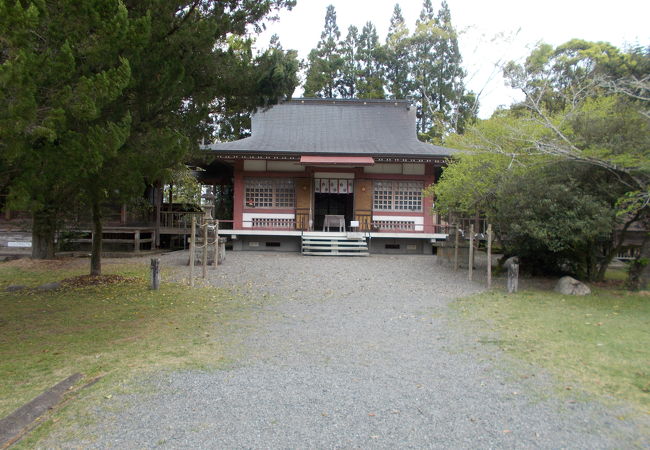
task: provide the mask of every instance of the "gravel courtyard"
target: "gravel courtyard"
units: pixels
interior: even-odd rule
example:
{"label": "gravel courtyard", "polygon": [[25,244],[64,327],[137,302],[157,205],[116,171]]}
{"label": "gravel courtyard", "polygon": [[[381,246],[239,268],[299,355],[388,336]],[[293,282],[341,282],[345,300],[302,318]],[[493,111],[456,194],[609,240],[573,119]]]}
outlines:
{"label": "gravel courtyard", "polygon": [[[483,286],[466,281],[466,272],[455,272],[435,264],[435,256],[372,256],[368,258],[307,257],[295,254],[239,252],[229,254],[225,265],[209,271],[211,284],[270,299],[242,327],[236,363],[228,370],[167,373],[140,382],[147,393],[116,396],[110,409],[96,409],[91,432],[98,440],[57,445],[133,448],[153,447],[232,448],[564,448],[623,448],[648,445],[632,425],[616,418],[617,412],[596,403],[572,397],[572,393],[558,395],[554,381],[532,366],[514,362],[490,345],[481,344],[454,319],[447,306],[453,299],[481,291]],[[178,264],[182,258],[175,254],[163,257],[163,264]]]}

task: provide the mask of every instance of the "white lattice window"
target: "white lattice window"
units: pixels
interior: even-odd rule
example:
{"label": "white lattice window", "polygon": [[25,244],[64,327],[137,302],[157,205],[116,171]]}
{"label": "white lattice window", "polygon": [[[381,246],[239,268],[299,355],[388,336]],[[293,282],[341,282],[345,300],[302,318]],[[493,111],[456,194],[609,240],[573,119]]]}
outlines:
{"label": "white lattice window", "polygon": [[422,211],[422,197],[423,183],[416,181],[375,181],[373,193],[373,210],[404,211]]}
{"label": "white lattice window", "polygon": [[293,208],[295,204],[295,189],[293,179],[257,178],[245,178],[245,204],[247,207],[264,208]]}

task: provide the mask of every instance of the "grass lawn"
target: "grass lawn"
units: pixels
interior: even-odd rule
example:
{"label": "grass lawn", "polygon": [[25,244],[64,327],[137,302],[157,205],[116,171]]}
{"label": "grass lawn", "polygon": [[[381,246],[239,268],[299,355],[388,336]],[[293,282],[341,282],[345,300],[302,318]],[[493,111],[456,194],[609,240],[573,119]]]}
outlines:
{"label": "grass lawn", "polygon": [[[102,382],[157,368],[200,367],[219,367],[227,362],[224,352],[225,333],[231,323],[246,314],[247,306],[241,299],[233,298],[225,291],[212,288],[189,288],[179,284],[165,283],[165,273],[160,291],[149,291],[147,277],[148,263],[104,264],[104,274],[112,274],[105,283],[93,285],[90,280],[77,279],[57,291],[43,292],[33,289],[44,282],[57,281],[87,273],[88,260],[40,261],[19,260],[0,264],[0,417],[4,416],[69,375],[79,372],[85,375],[83,383],[101,375],[106,376]],[[19,292],[4,292],[6,285],[24,285],[33,288]]]}
{"label": "grass lawn", "polygon": [[[549,370],[569,389],[577,388],[607,398],[613,398],[630,404],[644,413],[650,414],[650,292],[632,293],[621,289],[619,283],[592,288],[592,295],[583,297],[565,296],[548,291],[530,290],[511,295],[495,291],[466,298],[456,302],[457,311],[476,325],[479,341],[495,343],[501,348],[521,359],[535,363]],[[619,278],[617,273],[613,273],[612,278]]]}

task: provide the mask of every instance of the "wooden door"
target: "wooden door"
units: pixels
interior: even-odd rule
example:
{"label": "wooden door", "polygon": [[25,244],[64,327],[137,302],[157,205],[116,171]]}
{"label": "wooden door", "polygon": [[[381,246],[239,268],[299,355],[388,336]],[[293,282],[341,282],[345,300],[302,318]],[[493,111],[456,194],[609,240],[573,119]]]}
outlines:
{"label": "wooden door", "polygon": [[354,194],[354,214],[355,218],[354,220],[359,221],[359,231],[371,231],[372,211],[373,185],[372,180],[356,179],[355,181]]}
{"label": "wooden door", "polygon": [[295,180],[296,206],[296,210],[295,214],[296,220],[296,229],[298,230],[309,231],[309,226],[311,209],[312,187],[312,180],[309,178],[299,178]]}

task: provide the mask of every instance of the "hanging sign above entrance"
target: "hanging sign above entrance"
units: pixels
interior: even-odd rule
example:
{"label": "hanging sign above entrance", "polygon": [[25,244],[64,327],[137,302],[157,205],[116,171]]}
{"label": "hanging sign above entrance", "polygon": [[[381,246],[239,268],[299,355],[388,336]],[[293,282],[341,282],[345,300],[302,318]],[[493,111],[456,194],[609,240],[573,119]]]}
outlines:
{"label": "hanging sign above entrance", "polygon": [[333,179],[315,178],[315,193],[349,194],[353,192],[353,186],[354,180],[348,179]]}
{"label": "hanging sign above entrance", "polygon": [[363,157],[341,156],[314,156],[302,155],[300,159],[300,164],[305,165],[349,165],[357,167],[374,165],[375,161],[372,157]]}

